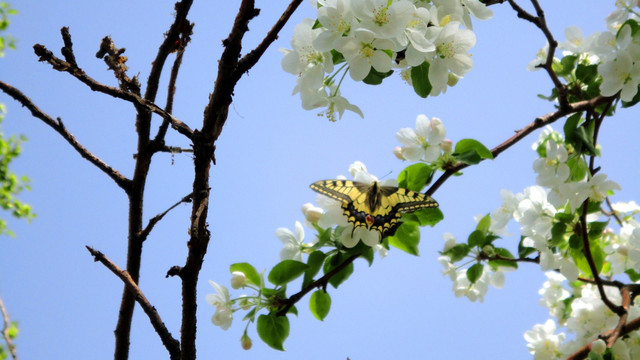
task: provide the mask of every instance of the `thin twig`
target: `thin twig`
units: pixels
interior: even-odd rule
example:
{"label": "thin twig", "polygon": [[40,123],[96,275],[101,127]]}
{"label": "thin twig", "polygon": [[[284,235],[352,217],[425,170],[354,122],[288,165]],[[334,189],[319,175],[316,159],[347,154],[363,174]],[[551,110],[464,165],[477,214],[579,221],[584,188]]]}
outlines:
{"label": "thin twig", "polygon": [[279,32],[288,21],[299,5],[301,4],[302,0],[293,0],[288,6],[278,20],[267,34],[259,45],[253,50],[246,54],[243,58],[238,61],[237,72],[241,74],[247,71],[254,66],[267,49],[278,37]]}
{"label": "thin twig", "polygon": [[8,84],[0,81],[0,89],[13,98],[30,111],[33,116],[41,120],[52,128],[62,136],[80,155],[106,174],[120,187],[126,192],[129,192],[131,181],[119,172],[107,164],[92,153],[77,141],[73,135],[66,129],[60,118],[54,119],[45,113],[39,108],[27,97],[17,89]]}
{"label": "thin twig", "polygon": [[308,293],[312,290],[316,288],[326,287],[329,280],[335,275],[344,269],[362,254],[355,254],[347,258],[344,262],[337,266],[317,280],[309,284],[300,291],[294,294],[284,301],[285,304],[277,313],[278,316],[285,316],[292,307],[302,298]]}
{"label": "thin twig", "polygon": [[48,50],[42,45],[36,44],[34,47],[35,54],[39,56],[40,60],[49,63],[55,70],[67,72],[88,86],[91,90],[100,92],[129,102],[137,106],[140,106],[154,113],[171,122],[173,128],[190,139],[194,131],[190,127],[167,112],[154,103],[143,98],[133,92],[127,91],[100,83],[88,75],[80,68],[68,62],[56,57],[52,52]]}
{"label": "thin twig", "polygon": [[0,296],[0,311],[2,315],[3,321],[2,335],[8,348],[9,352],[11,355],[13,360],[18,360],[16,347],[9,333],[9,328],[11,327],[11,323],[9,315],[4,305],[2,298]]}
{"label": "thin twig", "polygon": [[155,225],[168,213],[182,203],[186,203],[191,202],[192,197],[192,193],[190,193],[174,204],[163,212],[158,214],[152,218],[150,220],[146,227],[141,231],[138,237],[142,241],[144,241],[152,230]]}
{"label": "thin twig", "polygon": [[94,258],[94,261],[99,261],[113,273],[122,280],[129,292],[134,296],[136,301],[147,315],[153,327],[160,337],[171,358],[176,360],[180,358],[180,344],[171,334],[166,327],[156,309],[150,303],[134,280],[127,271],[120,268],[110,260],[101,252],[96,250],[89,246],[85,246]]}
{"label": "thin twig", "polygon": [[516,13],[518,17],[528,21],[532,23],[542,31],[549,45],[546,59],[544,64],[540,66],[545,70],[552,81],[558,93],[558,101],[561,109],[565,108],[568,105],[567,92],[566,86],[562,83],[552,68],[554,56],[558,43],[553,36],[547,25],[543,9],[542,9],[537,0],[530,0],[536,11],[536,16],[531,15],[516,3],[515,0],[507,0]]}

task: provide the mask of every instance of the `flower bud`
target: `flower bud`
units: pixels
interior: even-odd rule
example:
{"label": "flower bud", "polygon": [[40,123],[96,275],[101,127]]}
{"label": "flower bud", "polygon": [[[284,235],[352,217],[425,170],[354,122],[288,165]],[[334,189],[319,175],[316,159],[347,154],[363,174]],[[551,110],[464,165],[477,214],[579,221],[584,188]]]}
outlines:
{"label": "flower bud", "polygon": [[322,216],[324,212],[321,208],[317,207],[310,203],[307,203],[303,205],[301,210],[304,215],[306,220],[311,223],[317,223],[317,222]]}
{"label": "flower bud", "polygon": [[590,350],[595,354],[604,354],[606,350],[606,343],[601,339],[597,339],[590,344]]}
{"label": "flower bud", "polygon": [[448,139],[444,139],[440,145],[441,149],[446,153],[448,153],[452,152],[452,140]]}
{"label": "flower bud", "polygon": [[402,152],[402,148],[398,146],[396,146],[393,150],[393,154],[400,160],[406,160],[403,155]]}
{"label": "flower bud", "polygon": [[484,246],[483,245],[482,252],[485,254],[490,257],[495,255],[494,247],[491,245],[488,244]]}
{"label": "flower bud", "polygon": [[252,341],[245,332],[241,338],[241,345],[244,350],[248,350],[251,349],[252,345]]}
{"label": "flower bud", "polygon": [[246,280],[246,275],[243,273],[238,271],[234,271],[233,273],[232,271],[232,275],[230,283],[232,288],[234,289],[238,289],[245,286]]}

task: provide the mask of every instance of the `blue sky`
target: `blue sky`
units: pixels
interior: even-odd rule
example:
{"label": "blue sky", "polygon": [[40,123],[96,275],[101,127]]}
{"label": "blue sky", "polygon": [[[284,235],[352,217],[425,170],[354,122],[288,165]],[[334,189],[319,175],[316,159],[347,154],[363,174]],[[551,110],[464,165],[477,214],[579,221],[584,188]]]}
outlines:
{"label": "blue sky", "polygon": [[[261,271],[279,262],[280,241],[273,235],[277,227],[292,228],[296,220],[302,220],[301,205],[316,199],[308,184],[344,173],[353,161],[363,161],[373,174],[395,176],[406,166],[392,155],[397,129],[414,126],[417,114],[440,117],[447,128],[448,139],[474,138],[493,148],[538,116],[553,111],[553,105],[535,96],[549,93],[552,84],[543,72],[526,72],[525,66],[545,43],[542,34],[530,24],[518,19],[508,5],[494,6],[494,20],[473,23],[478,40],[473,52],[474,68],[459,84],[440,97],[421,99],[395,75],[379,87],[346,83],[341,93],[364,111],[364,120],[350,113],[334,124],[301,108],[298,96],[290,96],[296,79],[281,69],[278,48],[288,47],[293,28],[303,17],[313,17],[312,8],[305,2],[260,62],[239,83],[216,151],[217,165],[211,169],[212,201],[209,220],[212,238],[199,285],[198,357],[205,359],[301,359],[474,358],[529,359],[522,333],[548,318],[546,310],[537,304],[544,276],[536,265],[526,265],[508,275],[504,290],[490,289],[483,304],[453,296],[450,279],[442,277],[437,259],[445,231],[464,239],[475,228],[474,215],[489,213],[500,205],[500,189],[518,192],[535,183],[531,145],[538,137],[538,131],[493,161],[466,169],[463,176],[449,179],[435,195],[446,218],[434,228],[423,228],[419,258],[395,250],[370,268],[360,259],[350,280],[330,293],[333,300],[330,315],[321,323],[308,312],[306,297],[298,306],[300,316],[291,318],[291,334],[282,353],[263,345],[252,326],[253,350],[243,351],[239,342],[244,326],[239,313],[228,332],[212,326],[209,320],[214,311],[203,299],[214,290],[206,283],[207,278],[228,285],[230,264],[247,260]],[[66,358],[111,359],[113,352],[113,335],[122,288],[121,282],[87,253],[85,245],[93,246],[123,267],[126,259],[126,196],[113,182],[83,159],[59,136],[4,94],[0,97],[9,110],[3,126],[5,134],[25,134],[28,139],[13,171],[30,176],[33,190],[21,196],[39,216],[30,224],[9,221],[18,237],[0,239],[0,293],[13,319],[21,322],[18,349],[21,359]],[[72,77],[37,61],[31,46],[39,42],[58,55],[62,42],[58,29],[69,25],[78,64],[95,79],[114,86],[113,75],[95,55],[102,37],[109,34],[117,46],[126,48],[130,76],[139,73],[143,85],[158,45],[172,20],[173,1],[48,1],[22,0],[11,3],[21,13],[13,19],[9,32],[18,39],[18,49],[0,60],[0,79],[20,89],[44,111],[61,119],[82,144],[116,169],[130,177],[135,153],[134,112],[131,105],[91,91]],[[196,24],[177,83],[174,116],[198,129],[215,78],[222,40],[228,35],[239,2],[195,2],[189,19]],[[182,204],[159,224],[145,244],[140,286],[174,336],[179,336],[180,286],[178,279],[164,277],[170,266],[184,264],[190,207]],[[637,111],[624,109],[604,124],[599,140],[603,147],[602,170],[623,187],[614,201],[638,200],[639,153]],[[145,198],[146,219],[160,213],[191,191],[193,161],[186,154],[155,156]],[[613,8],[613,0],[542,1],[551,30],[560,41],[567,26],[578,25],[587,34],[605,29],[604,18]],[[135,311],[130,358],[167,358],[167,354],[140,308]],[[251,24],[242,53],[254,48],[285,7],[264,1],[256,3],[263,11]],[[182,135],[169,134],[168,144],[187,147]],[[515,250],[517,236],[502,240],[505,246]],[[307,228],[307,241],[314,235]]]}

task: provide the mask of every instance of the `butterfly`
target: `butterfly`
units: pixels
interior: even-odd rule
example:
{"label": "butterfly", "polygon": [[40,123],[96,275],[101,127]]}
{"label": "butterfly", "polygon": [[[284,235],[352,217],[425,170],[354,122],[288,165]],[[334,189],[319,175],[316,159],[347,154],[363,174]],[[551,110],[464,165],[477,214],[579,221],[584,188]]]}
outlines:
{"label": "butterfly", "polygon": [[403,188],[381,185],[376,181],[369,184],[350,180],[321,180],[310,185],[311,189],[321,194],[341,202],[341,207],[349,223],[353,224],[354,230],[360,227],[379,232],[381,238],[388,235],[392,235],[400,224],[401,213],[409,213],[420,209],[437,207],[438,203],[429,196]]}

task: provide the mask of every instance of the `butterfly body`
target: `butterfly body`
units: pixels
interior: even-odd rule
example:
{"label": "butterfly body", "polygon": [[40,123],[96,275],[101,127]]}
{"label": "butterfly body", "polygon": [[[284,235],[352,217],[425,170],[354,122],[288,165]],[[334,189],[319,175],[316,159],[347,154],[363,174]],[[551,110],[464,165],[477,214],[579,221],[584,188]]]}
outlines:
{"label": "butterfly body", "polygon": [[425,208],[437,207],[438,203],[433,199],[421,193],[402,188],[380,185],[377,181],[370,184],[347,180],[321,180],[310,185],[311,189],[319,193],[341,202],[342,209],[349,222],[354,225],[354,230],[361,226],[369,230],[378,231],[382,237],[393,233],[400,223],[401,213],[406,213]]}

